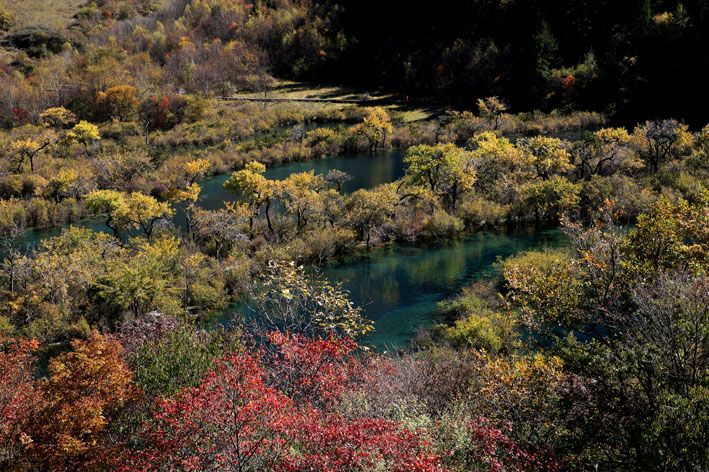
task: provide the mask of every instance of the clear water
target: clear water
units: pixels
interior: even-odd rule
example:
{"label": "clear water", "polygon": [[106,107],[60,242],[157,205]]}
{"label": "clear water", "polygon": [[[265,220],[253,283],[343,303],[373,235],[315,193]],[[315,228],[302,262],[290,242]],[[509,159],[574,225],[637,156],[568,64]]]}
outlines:
{"label": "clear water", "polygon": [[[416,334],[417,330],[431,325],[436,319],[437,303],[458,294],[463,287],[478,279],[492,275],[496,260],[527,250],[562,247],[568,244],[568,240],[560,230],[531,230],[512,232],[480,232],[463,239],[438,242],[415,247],[397,246],[374,250],[367,254],[349,257],[331,263],[321,268],[321,275],[333,282],[341,281],[355,303],[363,307],[367,316],[375,322],[375,330],[368,340],[379,351],[406,345]],[[243,303],[235,303],[217,319],[227,325],[233,313],[254,316]]]}
{"label": "clear water", "polygon": [[[267,179],[276,180],[282,180],[294,173],[305,172],[313,170],[315,174],[327,174],[329,170],[336,169],[346,172],[352,176],[352,180],[345,182],[342,186],[342,192],[350,193],[361,188],[370,188],[399,179],[404,176],[403,157],[403,151],[392,151],[388,152],[352,154],[337,156],[267,168],[264,175]],[[224,202],[232,201],[237,198],[233,192],[224,188],[223,184],[228,180],[231,174],[227,174],[213,177],[200,181],[202,191],[198,200],[198,205],[205,209],[214,210],[224,208]],[[181,228],[185,228],[185,213],[178,209],[173,222]]]}
{"label": "clear water", "polygon": [[[416,333],[417,329],[430,325],[434,321],[437,302],[457,294],[462,287],[474,280],[491,273],[496,260],[522,251],[544,247],[557,247],[565,244],[565,238],[559,230],[504,233],[499,232],[482,232],[460,240],[438,242],[418,247],[394,246],[339,260],[322,268],[322,275],[333,281],[342,281],[355,303],[363,307],[368,317],[375,321],[375,331],[369,340],[379,350],[406,344]],[[339,156],[269,168],[264,175],[270,179],[283,179],[292,173],[313,170],[318,174],[324,174],[331,169],[339,169],[352,175],[354,179],[343,185],[343,192],[348,193],[361,188],[369,188],[398,179],[404,175],[403,151]],[[236,197],[222,186],[229,176],[223,175],[201,181],[202,189],[199,204],[206,209],[223,208],[223,202],[232,200]],[[36,244],[43,239],[60,234],[62,226],[49,229],[29,231],[23,237],[23,245]],[[101,220],[91,219],[81,221],[75,225],[99,231],[110,232]],[[223,322],[228,320],[233,312],[246,310],[243,306],[235,304],[218,319]],[[178,211],[174,223],[184,228],[184,214]]]}
{"label": "clear water", "polygon": [[458,294],[463,287],[478,279],[492,275],[496,260],[527,250],[564,246],[569,239],[559,230],[508,233],[484,232],[474,234],[465,239],[439,242],[416,248],[396,246],[383,250],[372,251],[369,255],[349,258],[325,267],[322,274],[332,281],[342,281],[356,303],[364,307],[367,316],[375,321],[375,330],[369,341],[379,349],[404,345],[415,335],[417,330],[434,322],[437,303]]}
{"label": "clear water", "polygon": [[[404,175],[403,160],[404,153],[400,151],[355,154],[332,157],[268,168],[265,173],[265,177],[269,179],[284,179],[293,173],[314,170],[316,174],[325,174],[332,169],[338,169],[348,173],[352,176],[352,180],[343,184],[342,192],[349,193],[361,188],[370,188],[399,179]],[[199,181],[202,188],[198,203],[202,208],[213,210],[224,208],[224,201],[233,201],[236,197],[233,192],[223,188],[223,184],[231,175],[227,174],[213,177]],[[20,247],[26,247],[36,245],[42,240],[61,234],[62,229],[70,225],[58,225],[49,229],[31,230],[23,234],[20,241]],[[111,233],[110,229],[106,227],[102,219],[91,219],[80,220],[72,225],[91,229],[97,231]],[[178,208],[173,223],[182,229],[186,228],[184,212]]]}

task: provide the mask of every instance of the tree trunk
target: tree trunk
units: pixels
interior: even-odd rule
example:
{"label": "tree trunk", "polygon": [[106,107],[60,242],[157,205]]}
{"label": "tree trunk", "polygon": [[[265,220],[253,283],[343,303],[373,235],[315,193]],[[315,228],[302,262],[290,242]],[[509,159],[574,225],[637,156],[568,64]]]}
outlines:
{"label": "tree trunk", "polygon": [[269,231],[273,234],[274,234],[272,223],[270,217],[270,210],[271,202],[269,198],[266,202],[265,214]]}

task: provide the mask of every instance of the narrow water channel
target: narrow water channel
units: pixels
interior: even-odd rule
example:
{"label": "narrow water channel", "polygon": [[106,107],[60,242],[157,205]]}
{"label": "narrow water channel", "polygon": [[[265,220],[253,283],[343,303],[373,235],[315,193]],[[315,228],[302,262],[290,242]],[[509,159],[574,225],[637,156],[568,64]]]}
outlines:
{"label": "narrow water channel", "polygon": [[[462,288],[474,281],[492,275],[498,260],[523,251],[545,248],[559,248],[568,244],[568,239],[560,229],[505,232],[479,232],[463,239],[443,241],[417,246],[396,246],[373,250],[368,254],[349,257],[332,262],[321,268],[321,275],[333,282],[341,282],[357,305],[363,307],[367,316],[375,322],[375,330],[367,339],[379,351],[406,345],[416,334],[418,329],[428,327],[436,321],[437,303],[458,294]],[[218,318],[217,322],[228,324],[233,314],[237,313],[249,317],[255,314],[243,303],[235,303]]]}
{"label": "narrow water channel", "polygon": [[[491,273],[496,260],[522,251],[547,247],[558,247],[566,244],[566,237],[558,230],[504,233],[481,232],[460,240],[438,242],[416,247],[396,246],[372,251],[365,255],[354,256],[333,262],[322,268],[322,275],[333,281],[342,281],[356,304],[363,307],[368,317],[375,321],[375,331],[368,340],[379,350],[405,345],[416,333],[417,329],[433,324],[437,303],[458,293],[460,289],[472,281]],[[343,185],[343,192],[348,193],[361,188],[369,188],[396,180],[404,175],[402,151],[339,156],[269,168],[264,175],[270,179],[283,179],[292,173],[314,170],[316,174],[325,174],[331,169],[339,169],[352,175],[353,179]],[[199,204],[206,209],[223,208],[223,202],[233,200],[235,195],[222,187],[229,175],[222,175],[203,180]],[[61,233],[62,225],[48,230],[29,230],[24,236],[23,245],[33,244]],[[98,231],[110,232],[102,220],[90,219],[75,224]],[[243,305],[235,304],[220,317],[220,321],[227,321],[232,313],[248,311]],[[178,211],[174,223],[184,228],[184,213]]]}
{"label": "narrow water channel", "polygon": [[[332,169],[339,169],[351,175],[353,179],[342,186],[342,191],[347,194],[361,188],[370,188],[399,179],[404,175],[403,160],[404,151],[391,151],[387,152],[352,154],[332,157],[271,167],[266,170],[265,177],[269,179],[284,179],[293,173],[313,170],[317,174],[325,174]],[[202,188],[198,202],[201,207],[211,210],[223,208],[225,201],[233,201],[235,197],[234,193],[223,188],[223,184],[232,174],[226,174],[205,179],[199,182]],[[36,246],[41,240],[60,235],[63,229],[70,225],[64,224],[47,229],[29,230],[21,236],[20,247]],[[110,229],[105,226],[103,219],[89,218],[72,224],[76,226],[109,233]],[[186,229],[184,212],[178,209],[173,221],[176,226]]]}

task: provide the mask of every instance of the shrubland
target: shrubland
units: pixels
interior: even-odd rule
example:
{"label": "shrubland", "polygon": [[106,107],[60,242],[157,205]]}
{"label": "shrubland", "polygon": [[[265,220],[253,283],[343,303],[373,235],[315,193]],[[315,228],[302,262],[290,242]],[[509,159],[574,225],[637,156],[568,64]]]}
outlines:
{"label": "shrubland", "polygon": [[[441,137],[410,146],[404,156],[405,177],[395,182],[345,195],[340,188],[347,174],[294,173],[282,180],[269,180],[259,159],[248,161],[223,184],[240,198],[215,211],[199,207],[200,181],[213,165],[206,156],[173,164],[179,172],[159,198],[112,185],[80,195],[87,209],[104,217],[113,235],[74,227],[26,252],[14,243],[27,225],[22,195],[3,201],[2,237],[8,253],[3,262],[1,330],[3,334],[3,462],[19,469],[160,470],[178,467],[290,470],[361,468],[367,470],[582,470],[596,465],[619,470],[661,470],[677,463],[690,470],[707,464],[703,386],[706,381],[705,219],[709,200],[704,185],[705,132],[692,133],[674,120],[644,123],[634,129],[600,128],[574,143],[546,136],[529,136],[512,141],[486,126],[465,140]],[[560,220],[572,244],[567,250],[523,253],[498,263],[498,279],[473,286],[441,306],[442,325],[412,350],[381,354],[370,350],[364,336],[373,327],[340,286],[314,276],[300,266],[390,242],[406,243],[452,237],[483,227],[506,225],[553,225]],[[361,135],[363,149],[385,146],[400,124],[384,125],[377,110],[367,125],[308,131],[302,137],[372,134],[373,140]],[[239,296],[262,315],[254,319],[233,318],[227,330],[203,331],[196,327]],[[69,127],[51,136],[91,153],[91,126]],[[51,358],[50,345],[65,346],[42,373],[33,370],[35,352]],[[188,219],[184,231],[169,222],[178,204]],[[23,156],[23,176],[33,176],[28,156]],[[106,183],[122,170],[107,166]],[[385,130],[369,130],[376,119]],[[38,170],[45,158],[34,155]]]}
{"label": "shrubland", "polygon": [[51,467],[58,470],[160,470],[186,467],[276,470],[466,470],[582,470],[596,466],[614,470],[700,469],[707,463],[704,383],[707,375],[706,214],[709,198],[704,190],[697,201],[659,199],[629,232],[613,226],[617,212],[610,203],[590,226],[567,220],[563,224],[572,244],[567,250],[523,253],[499,262],[495,281],[473,285],[459,297],[441,305],[447,319],[456,320],[434,343],[401,352],[372,353],[361,336],[361,315],[345,294],[287,263],[272,263],[250,298],[267,315],[255,321],[235,320],[230,330],[202,331],[187,321],[159,312],[120,323],[115,335],[86,331],[66,351],[51,360],[46,374],[33,374],[32,359],[38,344],[19,339],[4,328],[0,354],[3,450],[3,463],[21,471]]}
{"label": "shrubland", "polygon": [[[696,130],[675,119],[652,119],[630,128],[608,126],[604,115],[574,109],[597,83],[595,55],[569,65],[551,64],[554,41],[548,25],[536,33],[534,99],[545,111],[512,113],[504,99],[491,94],[524,76],[500,76],[487,88],[473,75],[476,111],[441,110],[434,119],[408,122],[406,113],[381,103],[347,104],[242,103],[222,99],[240,91],[266,97],[276,85],[270,73],[307,78],[350,56],[358,44],[339,7],[319,2],[164,1],[109,0],[82,4],[68,27],[18,25],[16,16],[0,6],[0,120],[0,252],[0,470],[325,470],[462,471],[703,470],[709,467],[708,437],[707,192],[709,129]],[[375,327],[340,284],[317,277],[315,267],[333,258],[390,244],[409,244],[462,236],[475,230],[559,226],[571,241],[565,250],[525,252],[498,262],[494,280],[476,283],[439,305],[441,324],[399,352],[373,352],[365,337]],[[301,171],[279,181],[265,177],[266,167],[348,153],[375,153],[401,150],[405,175],[394,182],[346,193],[342,186],[352,177],[334,168],[324,175]],[[452,94],[461,85],[449,77],[451,66],[492,63],[510,54],[490,43],[461,40],[445,48],[435,87]],[[201,179],[226,172],[233,200],[214,210],[200,207]],[[29,248],[22,241],[25,232],[91,217],[102,219],[108,233],[71,226]],[[651,17],[652,27],[694,31],[690,13],[680,8]],[[224,310],[237,298],[261,316],[224,316]],[[405,81],[418,82],[419,63],[409,63]],[[636,58],[625,57],[628,77]]]}
{"label": "shrubland", "polygon": [[[623,223],[632,223],[656,201],[694,201],[701,196],[707,170],[702,166],[706,131],[693,133],[676,121],[646,122],[630,132],[622,128],[604,128],[587,132],[582,140],[573,142],[542,135],[508,138],[482,119],[449,113],[433,123],[399,124],[380,108],[358,110],[365,118],[353,125],[292,131],[236,144],[222,143],[224,154],[210,150],[161,152],[157,148],[116,148],[118,155],[109,156],[100,150],[115,147],[115,140],[100,138],[98,127],[81,121],[73,125],[66,112],[54,110],[44,116],[65,127],[35,126],[19,128],[8,161],[17,167],[3,179],[10,198],[3,200],[2,240],[5,253],[2,296],[3,316],[26,335],[48,342],[67,341],[80,325],[111,331],[120,322],[155,310],[200,319],[227,306],[228,301],[244,294],[252,275],[264,272],[270,260],[291,260],[298,264],[317,263],[358,250],[389,243],[415,244],[422,241],[456,237],[477,229],[527,226],[550,227],[566,216],[587,223],[595,220],[610,200]],[[345,194],[341,185],[351,177],[335,169],[325,176],[303,171],[275,181],[264,177],[266,165],[345,152],[392,148],[394,140],[412,131],[403,159],[405,176],[394,182]],[[91,214],[103,219],[112,236],[74,228],[27,251],[20,239],[27,226],[48,226],[65,214],[71,219]],[[236,198],[217,211],[199,207],[200,179],[216,171],[220,156],[227,156],[234,171],[224,185]],[[184,227],[175,226],[171,218],[178,212],[186,217]],[[510,118],[503,113],[498,118],[498,126]],[[76,157],[58,156],[70,149]]]}

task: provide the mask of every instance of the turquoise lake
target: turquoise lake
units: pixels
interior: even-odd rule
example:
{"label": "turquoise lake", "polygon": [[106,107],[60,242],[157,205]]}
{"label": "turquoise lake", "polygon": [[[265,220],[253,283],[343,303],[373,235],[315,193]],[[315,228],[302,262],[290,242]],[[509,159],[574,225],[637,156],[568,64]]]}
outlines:
{"label": "turquoise lake", "polygon": [[[367,316],[375,321],[375,333],[368,339],[378,350],[405,345],[416,333],[417,329],[428,326],[434,321],[437,303],[458,293],[462,287],[479,278],[490,274],[497,259],[523,251],[545,247],[558,247],[566,244],[566,237],[558,230],[538,231],[480,232],[461,240],[445,241],[413,247],[395,246],[373,250],[367,254],[348,257],[328,264],[320,269],[323,275],[333,282],[342,281],[355,303],[363,307]],[[361,188],[369,188],[398,179],[404,175],[402,151],[346,155],[268,168],[264,176],[270,179],[283,179],[292,173],[314,170],[316,174],[325,174],[331,169],[338,169],[348,173],[354,178],[343,185],[343,192],[348,193]],[[223,202],[233,200],[235,195],[221,187],[230,175],[222,175],[203,180],[199,204],[206,209],[223,208]],[[35,244],[42,239],[60,234],[62,226],[47,230],[29,231],[24,236],[24,245]],[[76,225],[99,231],[110,232],[101,220],[83,220]],[[235,305],[219,318],[225,320],[233,311],[244,311],[240,305]],[[184,228],[184,214],[178,211],[174,223]]]}
{"label": "turquoise lake", "polygon": [[[438,302],[456,295],[465,286],[476,280],[492,275],[497,260],[523,251],[544,248],[556,248],[565,246],[569,241],[559,229],[540,231],[480,232],[463,239],[443,241],[414,247],[406,246],[394,246],[373,250],[368,254],[353,256],[329,263],[320,269],[321,275],[333,282],[340,281],[349,292],[353,301],[363,308],[368,317],[375,321],[375,330],[367,339],[378,351],[404,346],[415,336],[418,329],[426,328],[436,321],[436,311]],[[219,322],[227,323],[233,313],[254,316],[244,304],[236,303],[219,318]]]}

